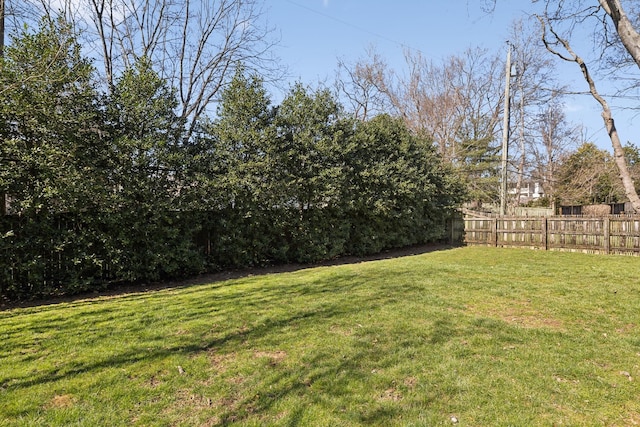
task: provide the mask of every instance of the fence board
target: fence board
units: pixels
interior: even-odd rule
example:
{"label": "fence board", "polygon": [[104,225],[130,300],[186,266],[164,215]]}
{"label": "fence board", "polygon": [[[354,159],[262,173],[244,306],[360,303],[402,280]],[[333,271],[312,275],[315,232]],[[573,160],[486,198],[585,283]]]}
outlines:
{"label": "fence board", "polygon": [[483,245],[507,247],[524,247],[537,248],[545,250],[559,250],[609,254],[625,254],[640,255],[640,216],[608,216],[606,217],[529,217],[464,218],[464,243],[474,245]]}

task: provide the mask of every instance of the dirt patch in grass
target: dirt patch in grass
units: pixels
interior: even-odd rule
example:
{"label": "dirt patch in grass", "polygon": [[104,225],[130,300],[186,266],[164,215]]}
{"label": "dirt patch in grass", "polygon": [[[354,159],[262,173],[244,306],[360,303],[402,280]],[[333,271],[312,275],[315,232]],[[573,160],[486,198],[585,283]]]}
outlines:
{"label": "dirt patch in grass", "polygon": [[529,301],[509,301],[507,305],[498,305],[488,308],[482,308],[471,306],[466,306],[467,310],[475,314],[490,316],[501,320],[510,324],[515,324],[525,328],[546,328],[561,331],[565,330],[565,326],[561,320],[550,317],[532,308]]}
{"label": "dirt patch in grass", "polygon": [[254,358],[265,358],[270,359],[270,364],[274,366],[286,358],[287,354],[285,351],[254,351]]}
{"label": "dirt patch in grass", "polygon": [[215,368],[217,372],[222,373],[226,371],[229,364],[231,362],[237,357],[236,353],[232,353],[220,354],[216,353],[212,350],[209,350],[208,353],[209,360],[212,366]]}
{"label": "dirt patch in grass", "polygon": [[640,425],[640,414],[636,413],[626,415],[623,425],[628,426],[636,426]]}
{"label": "dirt patch in grass", "polygon": [[238,375],[227,379],[227,381],[228,383],[236,385],[240,385],[244,383],[246,381],[246,377],[243,375]]}
{"label": "dirt patch in grass", "polygon": [[[181,418],[190,425],[209,426],[220,425],[222,421],[219,416],[210,413],[207,417],[204,411],[214,411],[225,407],[224,402],[217,402],[206,396],[195,394],[190,390],[185,389],[177,391],[175,396],[175,400],[174,404],[165,408],[162,413],[167,416],[174,416],[178,412],[188,414]],[[206,418],[206,421],[199,420],[198,418]]]}
{"label": "dirt patch in grass", "polygon": [[69,394],[65,394],[61,395],[56,395],[50,400],[46,406],[49,409],[59,409],[72,407],[76,401],[75,397]]}
{"label": "dirt patch in grass", "polygon": [[343,336],[348,337],[353,335],[353,328],[349,328],[341,327],[336,325],[332,325],[329,329],[329,332],[339,335]]}
{"label": "dirt patch in grass", "polygon": [[616,332],[619,334],[623,334],[624,335],[634,332],[636,328],[636,325],[632,324],[626,324],[618,328],[616,328]]}
{"label": "dirt patch in grass", "polygon": [[405,378],[403,382],[405,386],[409,389],[414,389],[416,386],[418,382],[417,378],[416,378],[412,376],[410,377]]}
{"label": "dirt patch in grass", "polygon": [[155,376],[151,376],[147,382],[146,381],[147,386],[151,388],[155,388],[159,386],[163,381]]}
{"label": "dirt patch in grass", "polygon": [[556,319],[541,316],[520,314],[518,313],[507,313],[502,319],[508,322],[517,324],[526,328],[547,328],[561,331],[565,329],[562,322]]}
{"label": "dirt patch in grass", "polygon": [[394,401],[394,402],[402,400],[402,395],[397,389],[393,388],[390,388],[386,390],[377,398],[381,401]]}
{"label": "dirt patch in grass", "polygon": [[194,409],[201,408],[207,408],[213,406],[213,402],[211,398],[194,394],[186,390],[181,390],[177,396],[177,400],[180,406],[187,406]]}

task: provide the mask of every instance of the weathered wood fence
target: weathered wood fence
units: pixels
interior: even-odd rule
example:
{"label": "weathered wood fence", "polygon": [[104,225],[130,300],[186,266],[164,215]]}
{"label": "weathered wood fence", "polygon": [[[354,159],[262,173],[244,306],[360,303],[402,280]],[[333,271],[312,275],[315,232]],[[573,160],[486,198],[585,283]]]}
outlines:
{"label": "weathered wood fence", "polygon": [[552,250],[578,251],[592,253],[640,255],[640,216],[608,216],[606,217],[527,217],[464,218],[464,228],[463,243],[470,245],[484,245],[500,247],[525,247]]}

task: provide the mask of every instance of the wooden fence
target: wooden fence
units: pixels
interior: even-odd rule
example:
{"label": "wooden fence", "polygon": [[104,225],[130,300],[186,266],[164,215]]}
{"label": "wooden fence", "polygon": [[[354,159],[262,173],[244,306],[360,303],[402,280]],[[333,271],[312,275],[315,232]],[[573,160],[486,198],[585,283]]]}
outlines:
{"label": "wooden fence", "polygon": [[605,217],[518,217],[476,218],[464,217],[464,228],[463,243],[470,245],[484,245],[500,247],[524,247],[548,250],[580,251],[590,253],[640,255],[640,216],[609,216]]}

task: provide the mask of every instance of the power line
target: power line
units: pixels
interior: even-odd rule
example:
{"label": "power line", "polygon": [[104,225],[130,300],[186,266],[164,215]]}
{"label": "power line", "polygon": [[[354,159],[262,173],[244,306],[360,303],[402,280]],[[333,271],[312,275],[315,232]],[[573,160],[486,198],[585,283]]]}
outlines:
{"label": "power line", "polygon": [[334,21],[363,33],[369,34],[370,35],[411,50],[424,54],[422,51],[406,44],[393,39],[381,34],[356,25],[326,13],[325,13],[292,0],[285,0],[289,3],[296,6],[315,14]]}

